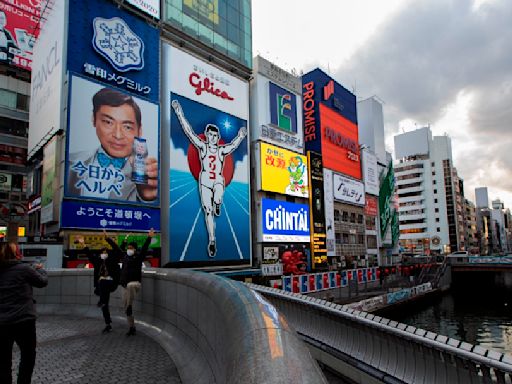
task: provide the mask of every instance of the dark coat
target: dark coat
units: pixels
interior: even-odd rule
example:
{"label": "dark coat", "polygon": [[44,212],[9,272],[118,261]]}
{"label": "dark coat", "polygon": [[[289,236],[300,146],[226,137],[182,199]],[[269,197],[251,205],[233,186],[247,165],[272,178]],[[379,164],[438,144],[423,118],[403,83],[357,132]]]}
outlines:
{"label": "dark coat", "polygon": [[142,264],[145,259],[151,241],[151,237],[147,237],[140,251],[136,251],[133,256],[128,256],[125,251],[123,254],[121,274],[120,284],[125,288],[129,282],[136,281],[140,282],[142,274]]}
{"label": "dark coat", "polygon": [[100,271],[103,264],[105,264],[108,276],[112,277],[113,282],[112,291],[116,291],[115,290],[119,284],[120,274],[120,269],[119,265],[122,254],[113,249],[110,252],[109,250],[107,259],[102,260],[99,254],[94,254],[90,251],[88,247],[85,247],[84,250],[87,254],[89,260],[94,268],[94,287],[97,287],[100,275]]}
{"label": "dark coat", "polygon": [[47,273],[42,269],[36,270],[31,265],[23,263],[17,260],[13,260],[4,263],[0,263],[0,325],[6,325],[36,319],[36,314],[33,296],[33,287],[42,288],[48,284]]}

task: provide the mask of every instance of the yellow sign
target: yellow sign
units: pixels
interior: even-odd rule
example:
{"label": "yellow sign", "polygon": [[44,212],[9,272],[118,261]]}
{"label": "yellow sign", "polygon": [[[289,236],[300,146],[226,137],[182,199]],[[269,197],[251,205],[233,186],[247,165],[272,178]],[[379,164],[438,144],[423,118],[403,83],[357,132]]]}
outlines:
{"label": "yellow sign", "polygon": [[261,171],[261,190],[294,196],[307,198],[309,197],[308,178],[308,164],[306,156],[274,146],[265,143],[261,143],[260,153]]}
{"label": "yellow sign", "polygon": [[216,24],[220,23],[219,22],[219,13],[218,0],[184,0],[183,3],[186,6],[197,12],[201,16],[207,19]]}

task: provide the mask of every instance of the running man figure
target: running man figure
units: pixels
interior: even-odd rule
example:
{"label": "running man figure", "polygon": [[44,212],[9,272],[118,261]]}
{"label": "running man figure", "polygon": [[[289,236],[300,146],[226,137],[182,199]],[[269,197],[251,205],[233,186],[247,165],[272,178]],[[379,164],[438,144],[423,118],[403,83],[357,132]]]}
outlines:
{"label": "running man figure", "polygon": [[181,105],[177,100],[173,100],[171,104],[186,135],[190,141],[198,150],[201,164],[201,171],[198,178],[200,195],[209,241],[207,249],[209,258],[215,257],[216,251],[215,223],[214,216],[220,216],[220,212],[225,186],[225,181],[223,175],[224,162],[227,155],[236,150],[247,134],[247,129],[244,127],[240,128],[236,137],[229,144],[219,144],[220,138],[220,132],[217,126],[208,123],[205,128],[204,133],[206,140],[204,141],[195,133],[184,115]]}

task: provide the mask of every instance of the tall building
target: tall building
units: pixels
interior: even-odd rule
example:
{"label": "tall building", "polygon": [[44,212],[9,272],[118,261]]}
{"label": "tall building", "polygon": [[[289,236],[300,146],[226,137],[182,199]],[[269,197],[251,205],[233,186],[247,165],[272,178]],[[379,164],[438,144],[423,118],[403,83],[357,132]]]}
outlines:
{"label": "tall building", "polygon": [[464,244],[462,208],[462,188],[453,166],[451,141],[448,136],[432,136],[429,126],[416,130],[395,136],[395,155],[398,162],[395,166],[399,207],[400,237],[400,244],[405,251],[416,253],[447,253],[463,248]]}
{"label": "tall building", "polygon": [[[385,151],[384,130],[384,123],[382,103],[374,96],[357,103],[359,139],[362,149],[362,164],[366,195],[365,213],[366,217],[366,241],[369,258],[376,257],[378,265],[392,263],[393,254],[398,254],[398,227],[397,214],[394,208],[394,177],[387,172],[392,171],[391,160],[391,155]],[[382,200],[379,195],[382,188]]]}
{"label": "tall building", "polygon": [[27,0],[16,2],[0,2],[0,11],[2,18],[2,24],[0,32],[0,101],[0,241],[4,238],[13,241],[26,242],[29,229],[28,213],[29,205],[28,195],[32,195],[30,201],[37,205],[37,191],[33,193],[29,188],[28,177],[33,165],[27,162],[27,156],[30,89],[30,76],[32,65],[32,46],[38,35],[37,27],[40,14],[40,4],[33,5]]}
{"label": "tall building", "polygon": [[465,249],[469,252],[474,254],[478,254],[480,252],[479,248],[479,244],[477,224],[477,220],[476,209],[475,204],[467,199],[464,199],[464,210],[465,236],[464,240],[465,244]]}
{"label": "tall building", "polygon": [[491,217],[495,222],[497,244],[494,252],[507,253],[510,251],[508,245],[507,221],[506,219],[504,203],[501,200],[497,199],[492,201]]}

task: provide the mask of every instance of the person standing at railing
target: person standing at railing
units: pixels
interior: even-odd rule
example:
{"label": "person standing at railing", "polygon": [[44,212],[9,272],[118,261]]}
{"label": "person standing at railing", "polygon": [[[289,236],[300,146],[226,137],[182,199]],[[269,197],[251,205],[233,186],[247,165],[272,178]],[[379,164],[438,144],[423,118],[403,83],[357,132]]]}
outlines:
{"label": "person standing at railing", "polygon": [[31,382],[32,374],[34,368],[36,355],[36,314],[33,296],[33,287],[42,288],[48,284],[47,274],[40,263],[32,266],[21,261],[22,256],[19,252],[16,243],[0,243],[0,383],[12,383],[12,350],[14,342],[20,347],[20,361],[18,373],[18,384],[26,384]]}

